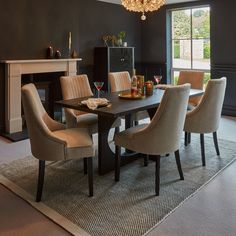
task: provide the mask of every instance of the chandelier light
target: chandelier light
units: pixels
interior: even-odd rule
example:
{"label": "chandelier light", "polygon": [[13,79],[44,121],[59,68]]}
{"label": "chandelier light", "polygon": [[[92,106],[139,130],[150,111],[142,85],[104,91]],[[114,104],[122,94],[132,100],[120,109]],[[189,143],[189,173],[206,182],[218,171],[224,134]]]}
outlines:
{"label": "chandelier light", "polygon": [[150,12],[158,10],[159,8],[165,4],[165,0],[121,0],[122,5],[128,10],[131,11],[138,12],[142,12],[141,20],[146,20],[145,12]]}

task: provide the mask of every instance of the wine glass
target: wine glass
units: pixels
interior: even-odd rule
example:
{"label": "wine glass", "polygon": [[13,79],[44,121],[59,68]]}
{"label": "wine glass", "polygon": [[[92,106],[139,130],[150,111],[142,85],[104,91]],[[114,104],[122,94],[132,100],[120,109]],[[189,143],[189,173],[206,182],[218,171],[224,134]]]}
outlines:
{"label": "wine glass", "polygon": [[104,82],[96,81],[98,82],[94,82],[94,86],[95,86],[98,92],[98,99],[100,96],[100,90],[102,89]]}
{"label": "wine glass", "polygon": [[154,78],[157,84],[157,86],[160,82],[162,78],[162,76],[160,75],[154,75]]}

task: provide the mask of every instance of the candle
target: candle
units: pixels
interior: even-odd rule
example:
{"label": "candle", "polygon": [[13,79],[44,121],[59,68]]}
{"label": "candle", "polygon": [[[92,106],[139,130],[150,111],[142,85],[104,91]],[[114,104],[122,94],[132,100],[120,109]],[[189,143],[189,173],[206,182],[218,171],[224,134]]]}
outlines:
{"label": "candle", "polygon": [[146,85],[146,95],[148,96],[153,95],[153,82],[152,81],[148,81],[144,84]]}
{"label": "candle", "polygon": [[69,52],[71,49],[72,39],[71,32],[69,32]]}

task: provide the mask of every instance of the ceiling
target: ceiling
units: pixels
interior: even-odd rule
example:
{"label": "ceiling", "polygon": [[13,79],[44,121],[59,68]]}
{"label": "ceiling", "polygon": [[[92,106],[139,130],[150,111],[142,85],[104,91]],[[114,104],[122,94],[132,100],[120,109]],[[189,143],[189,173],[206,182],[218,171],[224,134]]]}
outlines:
{"label": "ceiling", "polygon": [[[166,4],[171,4],[185,2],[196,1],[198,0],[166,0]],[[100,1],[111,3],[120,4],[121,2],[121,0],[97,0]]]}

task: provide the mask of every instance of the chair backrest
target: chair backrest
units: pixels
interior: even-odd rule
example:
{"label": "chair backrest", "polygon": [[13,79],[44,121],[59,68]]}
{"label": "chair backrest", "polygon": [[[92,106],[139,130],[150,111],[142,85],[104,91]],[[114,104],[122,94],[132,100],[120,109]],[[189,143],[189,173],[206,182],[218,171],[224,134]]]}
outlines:
{"label": "chair backrest", "polygon": [[[190,87],[189,83],[184,85],[167,87],[166,89],[161,102],[153,118],[148,126],[142,131],[142,135],[147,141],[143,146],[148,150],[144,150],[143,153],[151,154],[156,155],[164,154],[173,152],[179,149],[180,143],[181,138],[183,133],[183,128],[185,120],[187,109],[188,100],[190,91]],[[146,132],[146,136],[144,135]]]}
{"label": "chair backrest", "polygon": [[[185,84],[186,83],[190,83],[192,89],[203,89],[204,79],[204,73],[203,71],[185,70],[184,71],[180,71],[179,77],[177,83],[177,85]],[[203,96],[195,96],[197,97],[190,98],[189,101],[191,103],[194,105],[196,105],[198,104],[202,97]]]}
{"label": "chair backrest", "polygon": [[34,84],[27,84],[22,87],[22,100],[27,127],[31,145],[31,150],[33,155],[37,158],[41,160],[60,160],[64,159],[64,152],[63,145],[58,145],[58,143],[54,142],[47,137],[53,137],[52,131],[56,130],[63,127],[63,125],[58,123],[49,117],[42,104],[36,88]]}
{"label": "chair backrest", "polygon": [[130,75],[128,71],[124,71],[120,72],[115,72],[109,73],[108,79],[110,84],[111,92],[115,92],[127,90],[131,88],[131,80]]}
{"label": "chair backrest", "polygon": [[[87,75],[83,74],[82,75],[68,76],[64,76],[60,77],[60,81],[61,85],[63,99],[69,99],[85,97],[93,96],[92,90],[91,90],[89,82]],[[73,114],[76,116],[81,115],[79,114],[84,114],[84,112],[76,110],[69,109],[65,109],[66,113],[66,117],[67,123],[71,123],[71,114]],[[73,125],[69,125],[69,127],[73,127]]]}
{"label": "chair backrest", "polygon": [[64,76],[60,77],[60,81],[61,85],[63,99],[71,99],[79,97],[85,97],[92,96],[93,94],[90,87],[89,81],[87,75],[83,74],[82,75],[68,76]]}
{"label": "chair backrest", "polygon": [[214,132],[218,130],[220,121],[223,103],[225,94],[226,84],[226,79],[227,78],[223,77],[219,79],[211,79],[208,83],[204,94],[201,101],[197,107],[193,110],[188,113],[189,120],[190,118],[191,120],[191,125],[190,122],[186,122],[185,129],[188,128],[187,125],[192,127],[191,128],[192,132],[201,133],[210,133]]}

